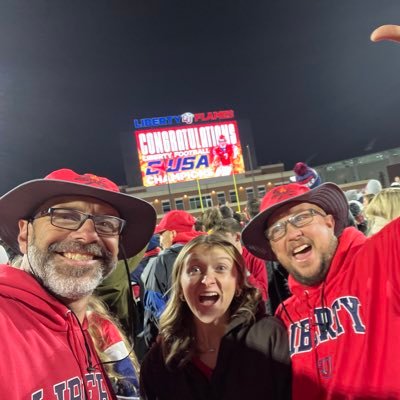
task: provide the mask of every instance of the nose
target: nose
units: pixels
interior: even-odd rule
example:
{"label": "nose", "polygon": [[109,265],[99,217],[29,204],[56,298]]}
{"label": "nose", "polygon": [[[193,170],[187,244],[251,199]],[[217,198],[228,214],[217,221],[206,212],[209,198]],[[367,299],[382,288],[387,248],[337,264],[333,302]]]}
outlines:
{"label": "nose", "polygon": [[71,232],[72,236],[77,240],[79,240],[85,243],[89,243],[98,242],[99,240],[99,236],[95,229],[94,222],[93,220],[89,219],[87,219],[78,230],[74,231]]}
{"label": "nose", "polygon": [[215,283],[216,282],[215,277],[212,273],[208,272],[208,273],[204,275],[201,281],[201,283],[205,285],[205,286],[209,286]]}
{"label": "nose", "polygon": [[295,240],[299,238],[299,237],[303,235],[301,228],[298,228],[293,225],[289,223],[288,223],[286,227],[286,235],[287,239],[291,240]]}

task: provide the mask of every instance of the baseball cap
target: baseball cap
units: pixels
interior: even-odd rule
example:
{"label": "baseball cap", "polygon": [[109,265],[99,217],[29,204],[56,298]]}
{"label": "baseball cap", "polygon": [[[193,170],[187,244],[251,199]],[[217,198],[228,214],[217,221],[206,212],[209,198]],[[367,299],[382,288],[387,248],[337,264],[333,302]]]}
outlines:
{"label": "baseball cap", "polygon": [[196,219],[190,214],[185,211],[181,210],[172,210],[165,214],[158,225],[156,226],[155,233],[160,234],[167,230],[171,231],[173,230],[177,232],[185,232],[193,230]]}

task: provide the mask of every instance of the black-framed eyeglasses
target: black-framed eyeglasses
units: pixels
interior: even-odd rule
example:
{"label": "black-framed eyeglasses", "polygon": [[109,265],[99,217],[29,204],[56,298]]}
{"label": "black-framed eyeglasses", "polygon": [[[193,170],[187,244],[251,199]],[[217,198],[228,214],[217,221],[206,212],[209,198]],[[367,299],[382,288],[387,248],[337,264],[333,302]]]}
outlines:
{"label": "black-framed eyeglasses", "polygon": [[284,237],[287,231],[287,226],[289,223],[295,227],[298,228],[305,226],[311,223],[315,215],[319,215],[325,217],[326,215],[314,209],[308,209],[292,216],[287,219],[287,220],[279,222],[273,225],[265,231],[265,235],[268,240],[273,241],[277,241],[283,237]]}
{"label": "black-framed eyeglasses", "polygon": [[69,230],[79,230],[86,220],[91,219],[94,224],[95,230],[99,235],[106,236],[116,236],[121,234],[126,223],[126,221],[115,216],[101,215],[92,215],[74,209],[64,208],[50,208],[47,210],[40,212],[32,218],[32,220],[46,216],[50,216],[50,221],[53,226]]}

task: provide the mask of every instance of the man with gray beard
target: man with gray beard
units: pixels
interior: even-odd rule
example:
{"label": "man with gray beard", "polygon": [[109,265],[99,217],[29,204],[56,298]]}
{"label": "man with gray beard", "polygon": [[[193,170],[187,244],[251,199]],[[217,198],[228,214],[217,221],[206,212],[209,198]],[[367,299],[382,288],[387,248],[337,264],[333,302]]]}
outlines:
{"label": "man with gray beard", "polygon": [[6,265],[0,265],[0,328],[2,332],[0,351],[3,360],[0,364],[0,399],[48,399],[66,400],[91,399],[115,399],[114,395],[87,329],[86,313],[89,298],[96,287],[115,269],[118,259],[122,258],[121,247],[127,258],[132,257],[145,247],[154,230],[156,217],[154,209],[146,202],[120,192],[117,185],[107,179],[90,174],[80,175],[71,170],[63,169],[53,172],[44,178],[23,183],[0,198],[0,237],[12,250],[23,255],[19,269]]}

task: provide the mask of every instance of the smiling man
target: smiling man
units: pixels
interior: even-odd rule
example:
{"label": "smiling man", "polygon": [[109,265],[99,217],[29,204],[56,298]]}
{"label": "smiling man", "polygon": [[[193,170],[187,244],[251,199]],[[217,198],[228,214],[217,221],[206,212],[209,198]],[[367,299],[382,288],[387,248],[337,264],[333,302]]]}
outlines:
{"label": "smiling man", "polygon": [[251,221],[242,234],[242,241],[255,256],[269,260],[278,260],[289,272],[289,284],[292,295],[276,311],[287,327],[293,372],[293,398],[313,400],[332,399],[390,399],[400,398],[400,383],[397,372],[400,349],[397,336],[400,323],[400,219],[395,220],[374,236],[368,239],[354,227],[347,227],[348,205],[345,195],[339,187],[332,183],[325,183],[313,189],[297,184],[290,184],[274,188],[266,194],[261,205],[261,212]]}
{"label": "smiling man", "polygon": [[112,391],[87,330],[86,312],[89,298],[94,290],[115,268],[120,255],[118,247],[123,246],[127,257],[132,257],[144,247],[152,235],[155,225],[155,213],[151,205],[139,199],[120,193],[118,187],[108,179],[89,174],[80,175],[71,170],[64,169],[53,172],[45,178],[23,183],[0,198],[0,237],[13,251],[23,254],[19,269],[6,265],[0,265],[0,328],[3,334],[0,346],[3,361],[0,365],[0,398],[41,400],[46,399],[114,399]]}

